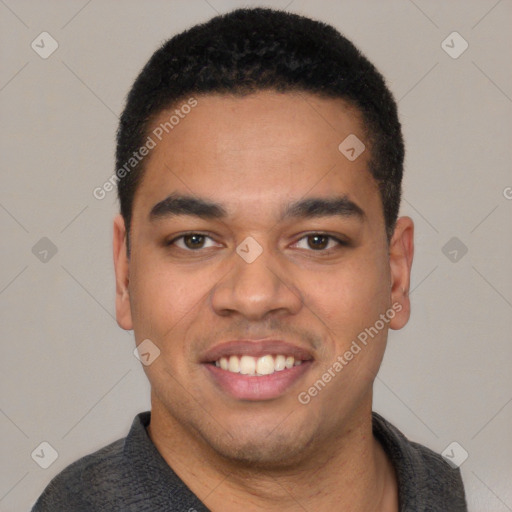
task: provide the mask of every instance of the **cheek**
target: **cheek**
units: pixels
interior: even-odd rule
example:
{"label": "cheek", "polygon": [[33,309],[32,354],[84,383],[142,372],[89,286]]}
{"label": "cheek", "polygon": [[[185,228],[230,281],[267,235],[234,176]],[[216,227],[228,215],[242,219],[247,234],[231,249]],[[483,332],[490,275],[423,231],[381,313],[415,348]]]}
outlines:
{"label": "cheek", "polygon": [[136,338],[140,336],[163,340],[179,330],[183,330],[196,308],[201,308],[208,287],[207,276],[202,277],[196,274],[193,278],[188,274],[162,262],[154,261],[145,261],[141,259],[133,264],[130,275],[130,286],[132,299],[132,313]]}
{"label": "cheek", "polygon": [[388,308],[390,302],[389,269],[385,263],[385,259],[371,255],[367,257],[355,258],[346,264],[334,266],[327,273],[313,273],[303,281],[303,290],[308,306],[326,322],[327,326],[340,333],[361,329],[374,322],[376,318]]}

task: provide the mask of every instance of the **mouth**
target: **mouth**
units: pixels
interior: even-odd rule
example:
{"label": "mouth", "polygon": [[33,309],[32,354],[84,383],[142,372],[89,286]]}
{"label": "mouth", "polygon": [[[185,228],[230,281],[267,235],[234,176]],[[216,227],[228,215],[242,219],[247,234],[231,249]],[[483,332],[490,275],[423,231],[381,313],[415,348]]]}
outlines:
{"label": "mouth", "polygon": [[310,367],[313,362],[313,355],[308,351],[281,341],[249,341],[245,340],[221,344],[208,352],[202,362],[204,367],[218,389],[236,399],[255,401],[275,399],[285,394]]}
{"label": "mouth", "polygon": [[291,369],[295,366],[299,366],[303,363],[303,359],[297,359],[293,356],[282,354],[272,355],[274,354],[267,354],[260,357],[255,357],[248,355],[238,355],[224,356],[211,363],[217,367],[229,372],[239,374],[253,376],[260,376],[271,375],[277,372]]}

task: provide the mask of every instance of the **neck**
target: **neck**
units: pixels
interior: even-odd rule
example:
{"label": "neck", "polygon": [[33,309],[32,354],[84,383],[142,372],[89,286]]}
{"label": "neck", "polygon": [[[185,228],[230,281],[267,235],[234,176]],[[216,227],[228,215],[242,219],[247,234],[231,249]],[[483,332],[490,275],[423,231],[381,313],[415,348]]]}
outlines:
{"label": "neck", "polygon": [[318,510],[349,510],[355,512],[396,512],[398,508],[396,477],[392,466],[383,449],[372,433],[371,401],[343,431],[343,435],[324,441],[321,446],[317,446],[301,461],[278,468],[254,468],[219,456],[203,441],[172,419],[166,416],[157,404],[153,403],[151,423],[148,432],[157,449],[172,469],[212,512],[232,512],[242,509],[246,512],[260,512]]}

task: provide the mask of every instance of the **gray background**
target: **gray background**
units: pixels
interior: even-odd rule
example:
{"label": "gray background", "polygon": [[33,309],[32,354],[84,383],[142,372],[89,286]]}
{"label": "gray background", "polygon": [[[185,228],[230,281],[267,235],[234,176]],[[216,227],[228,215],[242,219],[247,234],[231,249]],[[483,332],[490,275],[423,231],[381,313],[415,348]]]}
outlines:
{"label": "gray background", "polygon": [[[1,153],[0,224],[2,236],[2,264],[0,270],[0,323],[2,330],[1,458],[0,511],[27,511],[53,475],[81,456],[125,435],[135,414],[148,408],[148,384],[134,355],[133,334],[122,331],[114,320],[114,279],[111,252],[111,220],[117,210],[114,191],[100,202],[91,193],[114,172],[114,135],[126,93],[137,73],[159,44],[182,29],[235,7],[264,3],[225,0],[148,1],[0,1],[0,73]],[[391,333],[388,351],[376,383],[375,408],[407,435],[441,453],[453,440],[470,454],[461,467],[471,511],[512,511],[512,379],[511,375],[512,243],[511,107],[512,77],[510,63],[512,1],[316,1],[284,0],[270,4],[330,22],[354,41],[382,71],[398,101],[407,147],[403,211],[416,221],[416,252],[412,280],[412,320],[404,330]],[[42,469],[30,456],[43,440],[55,448],[59,456],[48,469]],[[440,44],[455,30],[470,44],[456,60],[446,53]],[[30,46],[46,30],[60,46],[45,60]],[[56,255],[42,253],[48,243],[45,236],[57,247]],[[447,39],[456,52],[462,41]]]}

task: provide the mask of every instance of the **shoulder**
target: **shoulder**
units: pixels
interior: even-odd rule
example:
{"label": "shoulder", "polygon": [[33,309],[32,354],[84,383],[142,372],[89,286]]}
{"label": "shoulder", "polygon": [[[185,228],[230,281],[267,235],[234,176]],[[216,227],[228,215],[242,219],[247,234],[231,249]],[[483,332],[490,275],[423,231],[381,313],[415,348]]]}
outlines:
{"label": "shoulder", "polygon": [[[415,453],[416,469],[421,476],[422,482],[418,490],[428,496],[436,495],[440,502],[448,502],[457,501],[460,506],[465,502],[463,484],[459,467],[452,466],[439,454],[428,448],[420,444],[413,442],[409,442],[410,450]],[[461,508],[453,509],[454,510],[466,510]]]}
{"label": "shoulder", "polygon": [[207,511],[201,502],[175,473],[161,456],[146,431],[150,421],[150,412],[137,414],[127,436],[77,461],[66,468],[52,480],[35,505],[31,512],[162,512],[192,510]]}
{"label": "shoulder", "polygon": [[98,494],[111,495],[112,486],[127,478],[130,468],[125,462],[123,456],[124,439],[121,439],[97,451],[78,460],[67,467],[54,478],[46,488],[33,508],[33,512],[39,512],[67,510],[80,511],[90,510],[88,507]]}
{"label": "shoulder", "polygon": [[373,429],[375,437],[380,441],[394,466],[397,475],[401,507],[402,511],[445,510],[450,510],[450,512],[467,512],[464,488],[459,468],[450,465],[441,455],[421,444],[409,441],[403,433],[377,413],[373,413]]}
{"label": "shoulder", "polygon": [[148,467],[158,459],[157,453],[147,435],[146,427],[150,419],[150,412],[143,412],[135,417],[127,437],[114,442],[78,460],[67,467],[50,482],[34,506],[32,512],[65,512],[120,511],[126,512],[148,510],[142,505],[147,495],[148,480],[136,475],[137,468]]}

